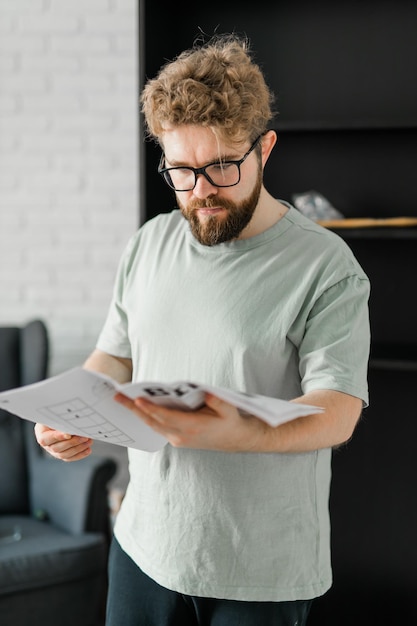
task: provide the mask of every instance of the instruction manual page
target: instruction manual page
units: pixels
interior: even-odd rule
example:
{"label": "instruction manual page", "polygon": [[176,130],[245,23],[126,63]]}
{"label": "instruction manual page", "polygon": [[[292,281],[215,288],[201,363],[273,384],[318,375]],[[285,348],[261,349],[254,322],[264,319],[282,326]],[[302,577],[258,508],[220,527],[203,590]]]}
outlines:
{"label": "instruction manual page", "polygon": [[276,426],[301,416],[324,411],[319,407],[304,405],[259,395],[249,394],[187,381],[181,381],[172,383],[146,382],[120,384],[105,375],[86,370],[80,366],[40,382],[6,391],[0,392],[0,407],[26,420],[42,423],[52,428],[75,435],[85,436],[118,445],[149,451],[157,451],[167,443],[166,438],[154,431],[132,412],[114,400],[115,393],[120,392],[131,398],[143,397],[155,403],[182,410],[195,410],[204,405],[204,392],[209,392],[234,405],[243,412],[256,416],[271,425]]}

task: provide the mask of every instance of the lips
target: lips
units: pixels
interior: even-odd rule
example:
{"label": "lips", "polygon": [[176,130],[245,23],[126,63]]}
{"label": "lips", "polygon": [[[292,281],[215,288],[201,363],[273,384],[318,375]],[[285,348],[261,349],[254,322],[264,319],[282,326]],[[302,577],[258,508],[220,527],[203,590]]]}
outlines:
{"label": "lips", "polygon": [[222,207],[203,207],[196,209],[196,211],[199,215],[205,215],[210,216],[215,215],[222,212],[226,210]]}

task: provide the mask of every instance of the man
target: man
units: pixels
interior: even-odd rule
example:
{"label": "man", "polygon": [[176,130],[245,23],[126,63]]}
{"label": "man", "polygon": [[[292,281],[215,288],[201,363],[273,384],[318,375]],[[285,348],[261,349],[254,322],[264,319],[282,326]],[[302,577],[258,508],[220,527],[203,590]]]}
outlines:
{"label": "man", "polygon": [[[263,170],[276,141],[276,132],[267,129],[272,117],[273,97],[244,40],[231,36],[219,36],[170,62],[143,88],[142,105],[149,134],[162,148],[159,172],[174,191],[179,209],[148,221],[131,239],[121,261],[109,313],[95,350],[84,367],[108,374],[121,382],[136,380],[174,381],[183,379],[297,401],[326,409],[273,428],[254,416],[241,415],[235,407],[207,393],[205,407],[192,413],[160,407],[142,399],[130,400],[119,394],[116,399],[170,442],[156,453],[129,450],[130,483],[116,522],[109,567],[108,626],[236,626],[305,625],[311,601],[331,587],[328,503],[331,449],[350,439],[367,398],[366,374],[369,347],[368,280],[343,240],[306,218],[285,202],[274,199],[263,186]],[[91,454],[91,441],[36,425],[37,440],[51,455],[70,462]]]}

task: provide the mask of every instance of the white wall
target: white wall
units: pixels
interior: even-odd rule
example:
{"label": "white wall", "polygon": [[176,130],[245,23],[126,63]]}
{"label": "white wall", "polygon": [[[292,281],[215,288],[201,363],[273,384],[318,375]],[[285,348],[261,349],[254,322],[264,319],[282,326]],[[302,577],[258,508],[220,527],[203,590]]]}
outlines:
{"label": "white wall", "polygon": [[138,226],[138,21],[136,0],[0,0],[0,325],[19,325],[35,317],[42,317],[48,325],[51,341],[50,374],[55,374],[81,363],[93,348],[107,310],[118,259],[127,239]]}

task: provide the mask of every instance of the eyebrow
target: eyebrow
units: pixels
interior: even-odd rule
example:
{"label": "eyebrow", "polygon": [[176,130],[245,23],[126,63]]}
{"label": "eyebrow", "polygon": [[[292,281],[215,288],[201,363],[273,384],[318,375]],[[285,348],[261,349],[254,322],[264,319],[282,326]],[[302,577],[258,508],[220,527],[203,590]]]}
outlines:
{"label": "eyebrow", "polygon": [[[230,155],[222,155],[221,157],[207,162],[203,165],[198,167],[205,167],[212,164],[219,164],[230,161],[234,161],[239,160],[236,156]],[[184,163],[183,162],[174,160],[172,161],[167,158],[164,152],[164,157],[166,162],[169,162],[171,167],[194,167]]]}

